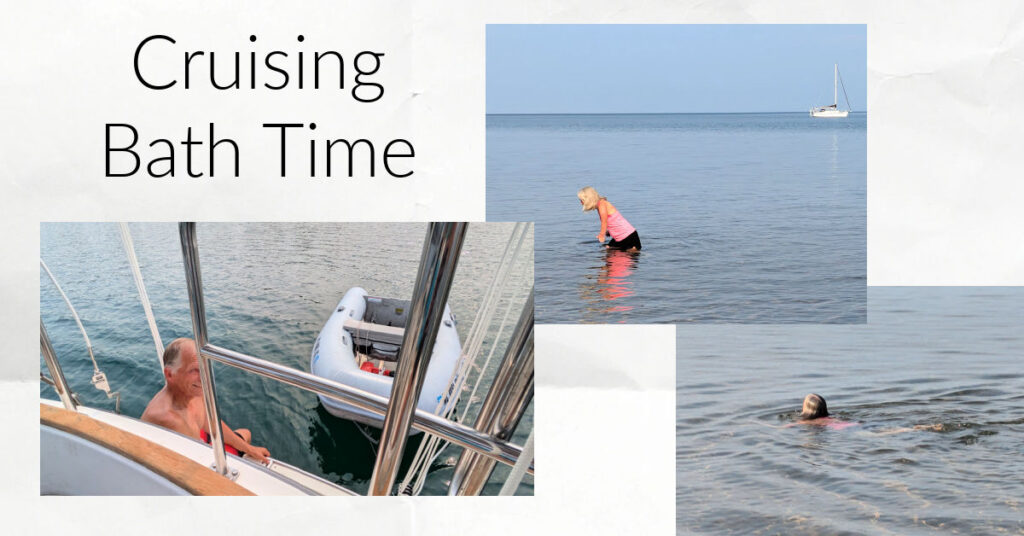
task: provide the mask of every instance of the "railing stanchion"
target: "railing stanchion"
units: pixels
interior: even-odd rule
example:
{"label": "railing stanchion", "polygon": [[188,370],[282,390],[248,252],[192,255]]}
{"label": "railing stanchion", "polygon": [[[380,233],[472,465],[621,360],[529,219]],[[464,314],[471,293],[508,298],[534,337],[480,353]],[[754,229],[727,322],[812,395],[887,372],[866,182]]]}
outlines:
{"label": "railing stanchion", "polygon": [[[531,290],[494,381],[480,409],[475,425],[476,430],[502,440],[509,440],[533,396],[534,358],[533,330],[534,324],[534,294]],[[472,451],[464,450],[455,466],[448,495],[479,495],[495,467],[495,462]]]}
{"label": "railing stanchion", "polygon": [[369,491],[369,495],[387,495],[393,487],[412,420],[417,404],[440,324],[443,320],[444,312],[467,228],[467,223],[429,223],[415,282],[396,373],[391,390]]}
{"label": "railing stanchion", "polygon": [[209,433],[214,454],[214,467],[221,475],[228,476],[228,470],[218,409],[216,403],[216,395],[214,379],[209,359],[201,349],[208,344],[208,333],[203,295],[198,246],[194,221],[179,223],[179,230],[193,329],[196,355],[197,355],[207,419],[209,424]]}
{"label": "railing stanchion", "polygon": [[56,355],[41,318],[40,321],[40,348],[44,358],[45,363],[49,371],[56,390],[65,408],[72,411],[77,411],[77,405],[71,397],[71,392],[56,356]]}

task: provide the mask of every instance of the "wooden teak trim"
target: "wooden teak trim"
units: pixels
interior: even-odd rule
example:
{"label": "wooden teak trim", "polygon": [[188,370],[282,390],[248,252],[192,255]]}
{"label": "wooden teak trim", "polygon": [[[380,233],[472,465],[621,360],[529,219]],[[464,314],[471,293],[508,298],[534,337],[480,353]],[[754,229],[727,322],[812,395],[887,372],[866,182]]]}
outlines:
{"label": "wooden teak trim", "polygon": [[255,495],[250,491],[211,469],[163,446],[92,418],[84,414],[40,403],[40,423],[61,430],[101,446],[126,457],[162,476],[193,495],[234,496]]}

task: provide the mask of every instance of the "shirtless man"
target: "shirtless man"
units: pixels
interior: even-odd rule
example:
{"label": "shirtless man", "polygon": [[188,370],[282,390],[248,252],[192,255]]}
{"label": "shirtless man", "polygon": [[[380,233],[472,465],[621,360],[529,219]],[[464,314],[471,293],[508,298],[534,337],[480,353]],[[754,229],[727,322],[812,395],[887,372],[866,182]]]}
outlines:
{"label": "shirtless man", "polygon": [[[166,384],[150,401],[141,417],[143,421],[153,423],[197,439],[207,441],[209,427],[203,398],[198,361],[194,341],[187,338],[180,338],[173,341],[167,346],[163,355],[164,373]],[[232,447],[240,454],[246,454],[261,463],[266,463],[270,453],[266,448],[251,445],[251,432],[243,428],[232,430],[222,421],[221,428],[225,445]]]}

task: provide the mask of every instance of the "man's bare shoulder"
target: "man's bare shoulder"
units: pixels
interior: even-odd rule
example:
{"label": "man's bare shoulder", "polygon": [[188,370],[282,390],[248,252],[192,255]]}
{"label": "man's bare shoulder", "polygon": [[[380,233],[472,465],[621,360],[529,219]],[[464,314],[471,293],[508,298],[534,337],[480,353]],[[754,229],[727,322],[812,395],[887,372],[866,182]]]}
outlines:
{"label": "man's bare shoulder", "polygon": [[181,427],[181,418],[175,412],[171,411],[170,400],[162,389],[149,403],[141,416],[141,420],[175,430]]}

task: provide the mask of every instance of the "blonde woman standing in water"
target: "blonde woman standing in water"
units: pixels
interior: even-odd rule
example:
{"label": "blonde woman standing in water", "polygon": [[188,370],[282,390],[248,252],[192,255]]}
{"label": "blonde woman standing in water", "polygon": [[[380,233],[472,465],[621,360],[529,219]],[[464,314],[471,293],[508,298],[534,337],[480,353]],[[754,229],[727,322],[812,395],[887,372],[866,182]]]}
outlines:
{"label": "blonde woman standing in water", "polygon": [[611,240],[605,247],[629,251],[640,251],[642,247],[637,231],[605,197],[601,197],[593,187],[588,186],[579,190],[577,194],[584,212],[597,209],[602,227],[597,237],[600,242],[604,243],[606,235],[611,235]]}

